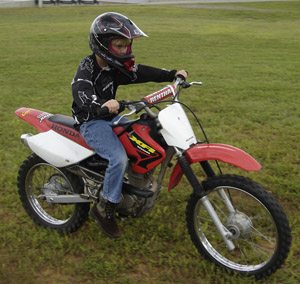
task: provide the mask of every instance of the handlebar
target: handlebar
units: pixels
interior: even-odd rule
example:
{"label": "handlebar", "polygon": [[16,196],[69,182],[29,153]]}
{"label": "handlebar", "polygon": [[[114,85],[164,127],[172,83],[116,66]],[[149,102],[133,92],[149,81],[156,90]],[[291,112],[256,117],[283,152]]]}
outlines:
{"label": "handlebar", "polygon": [[[160,100],[162,100],[171,95],[173,95],[173,99],[175,102],[178,98],[178,96],[180,89],[178,91],[178,86],[181,86],[183,88],[187,88],[193,85],[202,85],[202,82],[189,82],[191,83],[186,82],[184,76],[178,74],[175,81],[173,85],[170,85],[154,93],[143,98],[142,100],[138,101],[117,101],[119,102],[121,111],[126,107],[130,110],[130,112],[122,115],[118,121],[114,122],[116,126],[122,118],[126,116],[129,116],[135,113],[139,113],[141,110],[145,110],[152,118],[156,117],[156,114],[151,111],[150,108],[151,105]],[[102,107],[97,110],[97,114],[99,117],[104,116],[109,114],[109,109],[106,107]],[[158,96],[159,95],[163,96],[157,100],[153,102],[149,101],[150,100],[145,98],[148,97]],[[172,93],[170,93],[166,96],[161,95],[163,90],[172,90]]]}

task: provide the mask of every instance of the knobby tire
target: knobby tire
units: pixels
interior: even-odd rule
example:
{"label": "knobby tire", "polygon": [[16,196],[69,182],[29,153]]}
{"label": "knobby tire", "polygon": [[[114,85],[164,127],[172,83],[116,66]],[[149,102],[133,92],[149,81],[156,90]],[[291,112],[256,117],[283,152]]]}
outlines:
{"label": "knobby tire", "polygon": [[[57,204],[49,205],[44,201],[40,200],[34,193],[35,188],[29,182],[34,179],[38,180],[34,175],[36,170],[38,171],[40,166],[41,167],[45,168],[45,172],[48,168],[58,173],[52,175],[53,179],[61,178],[71,190],[73,192],[78,194],[83,193],[84,187],[83,181],[77,176],[68,172],[64,169],[57,169],[43,160],[35,154],[31,154],[22,164],[19,171],[17,180],[18,192],[23,206],[29,216],[37,225],[54,230],[60,233],[70,233],[79,229],[88,218],[89,203],[63,204]],[[61,208],[62,211],[69,207],[71,207],[69,215],[65,220],[56,219],[56,217],[48,213],[43,208],[42,206],[51,207],[50,211],[57,215],[56,208]],[[44,180],[40,185],[42,187],[48,180]]]}
{"label": "knobby tire", "polygon": [[[282,208],[271,194],[258,184],[249,179],[235,175],[222,175],[209,178],[202,183],[204,188],[207,193],[208,198],[216,196],[216,189],[222,187],[227,188],[231,188],[233,192],[240,194],[244,194],[247,198],[261,206],[261,210],[266,210],[266,218],[271,218],[274,226],[274,231],[276,231],[277,240],[271,255],[266,261],[259,265],[248,268],[248,263],[240,267],[231,260],[227,264],[226,260],[223,261],[222,255],[218,256],[220,248],[217,246],[212,248],[207,242],[206,236],[212,232],[210,231],[206,232],[204,217],[202,223],[197,221],[200,217],[200,210],[206,210],[203,208],[199,209],[201,205],[199,199],[196,194],[191,194],[186,210],[186,218],[188,230],[192,241],[200,254],[210,261],[230,272],[235,272],[249,276],[253,275],[258,279],[268,276],[276,271],[284,262],[288,255],[291,243],[291,234],[288,220]],[[235,203],[234,196],[232,202],[240,212],[249,205],[240,200],[242,204]],[[236,241],[242,244],[247,242],[251,243],[253,238],[250,234]],[[255,224],[256,220],[249,221],[250,217],[247,221],[253,223],[252,233],[256,233],[255,228]],[[212,239],[213,244],[215,239],[219,233],[215,231],[215,235]],[[261,250],[258,242],[257,251]],[[267,242],[264,238],[261,243]],[[264,227],[261,224],[262,232]],[[242,213],[238,213],[243,217]],[[266,247],[266,251],[270,248]],[[222,241],[219,242],[222,246]],[[217,210],[218,206],[214,209]],[[259,239],[259,233],[257,238]]]}

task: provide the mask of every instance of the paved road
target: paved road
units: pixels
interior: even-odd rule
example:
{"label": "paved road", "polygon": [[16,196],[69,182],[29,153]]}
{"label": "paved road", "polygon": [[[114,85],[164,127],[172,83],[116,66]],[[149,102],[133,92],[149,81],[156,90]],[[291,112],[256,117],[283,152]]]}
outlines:
{"label": "paved road", "polygon": [[[113,2],[122,4],[123,3],[130,4],[128,3],[136,4],[140,4],[157,5],[162,4],[160,5],[167,4],[200,4],[221,3],[231,3],[252,2],[258,2],[279,1],[298,1],[296,0],[98,0],[100,4],[103,3],[108,2],[112,3]],[[33,0],[0,0],[0,7],[16,7],[33,6],[35,5],[35,1]]]}
{"label": "paved road", "polygon": [[172,4],[170,3],[179,4],[189,3],[192,4],[196,3],[199,4],[220,3],[233,3],[252,2],[275,2],[294,1],[298,1],[296,0],[189,0],[191,1],[185,0],[149,0],[149,3],[157,4],[161,3]]}

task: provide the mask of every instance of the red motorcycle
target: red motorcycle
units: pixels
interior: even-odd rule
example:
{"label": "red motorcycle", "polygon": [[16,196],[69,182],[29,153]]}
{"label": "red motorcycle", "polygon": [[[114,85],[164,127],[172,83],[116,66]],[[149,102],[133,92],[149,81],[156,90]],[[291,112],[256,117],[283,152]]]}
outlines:
{"label": "red motorcycle", "polygon": [[[176,82],[138,101],[124,102],[129,111],[123,117],[142,112],[139,118],[120,124],[118,120],[113,128],[128,153],[129,165],[123,182],[122,199],[117,208],[117,216],[122,218],[143,216],[153,208],[162,189],[163,180],[168,167],[172,167],[171,160],[176,162],[170,177],[168,190],[175,188],[184,174],[193,190],[186,208],[187,227],[193,243],[204,257],[227,270],[262,278],[276,271],[283,263],[288,255],[291,242],[291,234],[288,220],[282,208],[272,195],[256,182],[242,176],[222,174],[218,161],[230,164],[247,171],[256,171],[261,168],[260,164],[248,154],[241,150],[229,145],[209,143],[201,124],[191,109],[178,100],[181,90],[202,82],[186,82],[177,77]],[[72,117],[59,114],[53,114],[29,108],[20,108],[15,112],[17,116],[34,126],[40,132],[36,135],[23,134],[20,139],[34,152],[21,165],[18,176],[18,191],[24,208],[36,224],[65,233],[73,232],[81,227],[88,217],[90,203],[97,202],[103,185],[107,161],[97,155],[85,142],[80,133],[73,127],[75,122]],[[201,128],[204,135],[204,141],[197,140],[184,108],[191,112]],[[204,181],[200,181],[190,165],[199,163],[207,177]],[[210,161],[216,161],[219,173],[215,173]],[[104,107],[102,112],[108,112]]]}

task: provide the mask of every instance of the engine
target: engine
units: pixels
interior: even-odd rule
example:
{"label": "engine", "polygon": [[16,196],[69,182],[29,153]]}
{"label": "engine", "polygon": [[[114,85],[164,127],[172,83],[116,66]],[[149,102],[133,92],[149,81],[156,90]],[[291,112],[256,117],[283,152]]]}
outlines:
{"label": "engine", "polygon": [[145,174],[141,174],[134,172],[133,172],[131,167],[129,167],[127,171],[127,176],[129,184],[139,189],[144,190],[149,189],[149,185],[151,184],[151,179],[150,181],[149,176],[153,174],[153,170],[149,173]]}
{"label": "engine", "polygon": [[131,166],[129,166],[127,172],[127,179],[128,185],[140,191],[153,192],[153,195],[150,197],[142,197],[137,194],[128,193],[123,189],[121,202],[119,203],[117,208],[117,212],[119,212],[120,216],[126,216],[139,217],[145,214],[150,211],[153,207],[158,197],[160,189],[158,190],[156,181],[153,177],[154,169],[146,174],[140,174],[133,171],[132,170]]}

